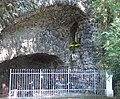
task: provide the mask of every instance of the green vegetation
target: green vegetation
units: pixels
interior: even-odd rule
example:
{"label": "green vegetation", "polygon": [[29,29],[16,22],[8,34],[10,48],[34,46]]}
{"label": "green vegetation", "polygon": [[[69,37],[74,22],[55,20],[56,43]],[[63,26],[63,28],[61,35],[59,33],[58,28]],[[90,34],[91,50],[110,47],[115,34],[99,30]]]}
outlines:
{"label": "green vegetation", "polygon": [[97,43],[98,44],[94,44],[102,47],[100,47],[101,49],[101,66],[109,71],[109,73],[111,73],[115,74],[115,78],[114,80],[115,82],[119,82],[120,80],[120,1],[118,0],[94,0],[92,4],[92,6],[95,12],[95,18],[96,18],[98,23],[100,23],[100,33],[101,37]]}
{"label": "green vegetation", "polygon": [[101,27],[100,28],[101,34],[100,32],[101,38],[99,42],[96,43],[99,43],[95,45],[101,45],[102,52],[102,56],[101,61],[102,61],[101,66],[111,70],[114,70],[116,68],[120,68],[120,1],[118,0],[94,0],[93,5],[93,7],[95,11],[95,17],[100,25]]}

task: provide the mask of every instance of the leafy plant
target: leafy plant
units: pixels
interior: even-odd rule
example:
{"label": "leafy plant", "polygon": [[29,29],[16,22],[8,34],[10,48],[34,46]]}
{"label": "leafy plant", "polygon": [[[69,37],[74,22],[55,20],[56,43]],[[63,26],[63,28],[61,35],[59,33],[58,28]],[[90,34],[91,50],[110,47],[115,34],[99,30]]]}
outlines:
{"label": "leafy plant", "polygon": [[100,45],[101,45],[101,50],[102,54],[101,59],[101,66],[106,69],[110,72],[113,73],[115,70],[117,73],[117,79],[119,82],[120,78],[119,80],[120,72],[119,74],[120,70],[120,1],[118,0],[94,0],[92,4],[93,10],[94,8],[95,16],[95,17],[97,21],[100,25],[100,31],[101,29],[100,33],[101,37],[99,41],[97,42],[101,44],[97,44]]}

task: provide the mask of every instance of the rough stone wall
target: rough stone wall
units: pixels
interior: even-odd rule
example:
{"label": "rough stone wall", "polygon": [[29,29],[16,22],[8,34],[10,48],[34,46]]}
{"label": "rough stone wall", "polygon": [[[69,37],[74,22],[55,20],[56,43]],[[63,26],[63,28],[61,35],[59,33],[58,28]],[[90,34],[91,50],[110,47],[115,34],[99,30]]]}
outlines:
{"label": "rough stone wall", "polygon": [[95,20],[96,19],[92,18],[88,20],[87,20],[84,25],[83,28],[83,30],[81,32],[81,57],[82,63],[84,67],[84,69],[99,69],[99,63],[100,59],[99,55],[98,50],[95,46],[94,44],[95,40],[98,35],[98,25]]}
{"label": "rough stone wall", "polygon": [[[53,54],[57,56],[65,63],[69,61],[69,56],[71,53],[69,49],[69,46],[71,42],[70,39],[70,28],[73,23],[81,17],[81,11],[76,9],[72,7],[67,7],[61,6],[63,7],[57,7],[45,8],[41,10],[33,15],[27,16],[22,18],[20,22],[14,24],[9,26],[6,30],[3,30],[4,35],[1,35],[1,46],[0,50],[1,54],[0,56],[1,62],[5,60],[7,60],[11,59],[20,55],[24,55],[35,53],[44,53]],[[80,23],[81,21],[78,23],[81,25]],[[80,20],[83,18],[79,19]],[[78,14],[79,12],[79,16]]]}
{"label": "rough stone wall", "polygon": [[[94,48],[92,39],[96,33],[95,22],[93,18],[92,20],[89,15],[91,15],[92,15],[90,10],[87,10],[90,8],[91,0],[83,0],[76,3],[81,7],[78,8],[76,7],[71,6],[67,6],[65,5],[61,7],[62,6],[52,6],[44,8],[41,8],[41,9],[26,15],[18,19],[14,20],[14,22],[9,26],[2,31],[0,43],[1,44],[0,49],[0,62],[11,59],[20,55],[36,53],[44,53],[53,54],[59,57],[65,64],[65,65],[69,65],[71,56],[74,62],[75,63],[71,65],[75,65],[79,67],[87,69],[92,68],[98,68],[99,64],[99,57],[97,53],[97,50]],[[81,36],[81,46],[77,50],[75,54],[72,54],[69,49],[70,42],[71,43],[69,31],[70,33],[70,28],[75,21],[77,21],[79,25],[78,32],[77,30],[77,35]],[[85,22],[84,13],[87,17],[89,16],[89,17]],[[83,9],[82,13],[80,9],[79,8]],[[79,5],[83,4],[83,7]]]}
{"label": "rough stone wall", "polygon": [[[91,0],[70,0],[76,2],[69,4],[61,6],[57,6],[52,3],[49,5],[53,5],[52,6],[40,8],[40,9],[34,12],[29,13],[21,17],[16,19],[8,26],[4,29],[3,29],[1,34],[0,32],[0,63],[2,63],[6,60],[14,59],[13,58],[13,57],[17,57],[21,55],[24,55],[36,53],[46,53],[52,55],[58,56],[64,63],[64,66],[73,66],[78,67],[82,69],[99,69],[99,54],[97,50],[94,46],[94,40],[98,34],[98,28],[95,22],[94,18],[92,18],[92,12],[90,8],[91,2]],[[79,37],[80,41],[80,46],[77,50],[76,48],[74,55],[69,49],[71,43],[70,34],[70,29],[73,24],[77,20],[79,27],[77,30],[76,36]],[[0,83],[4,82],[8,82],[8,70],[4,70],[6,73],[0,76],[1,81]],[[71,1],[69,0],[63,0],[66,1]],[[76,4],[77,2],[77,6],[76,8]],[[51,0],[54,1],[56,0]],[[68,6],[71,5],[73,6]]]}

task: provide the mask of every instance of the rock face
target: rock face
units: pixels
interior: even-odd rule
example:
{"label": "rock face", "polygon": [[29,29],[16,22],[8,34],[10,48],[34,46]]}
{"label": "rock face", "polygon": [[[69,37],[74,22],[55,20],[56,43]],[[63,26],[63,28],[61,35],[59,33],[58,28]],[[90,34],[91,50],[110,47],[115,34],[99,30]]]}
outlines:
{"label": "rock face", "polygon": [[[5,60],[7,60],[11,59],[20,55],[25,55],[35,53],[45,53],[55,55],[59,57],[65,64],[67,60],[68,62],[69,60],[69,56],[71,53],[69,49],[69,46],[71,42],[70,35],[70,28],[72,24],[76,21],[78,17],[82,19],[83,18],[85,18],[85,16],[81,18],[82,13],[83,14],[81,10],[76,10],[76,8],[64,6],[60,6],[62,7],[51,7],[45,8],[36,12],[37,13],[32,13],[31,15],[27,15],[21,18],[20,21],[9,26],[4,30],[3,30],[1,42],[1,62]],[[77,34],[79,38],[80,37],[80,33],[79,30]],[[79,13],[79,15],[75,15],[78,13]],[[78,21],[81,26],[80,22]]]}
{"label": "rock face", "polygon": [[[91,69],[99,69],[99,55],[96,49],[93,45],[94,45],[93,41],[97,34],[97,27],[94,18],[91,18],[92,14],[90,10],[90,5],[91,0],[76,0],[72,3],[73,0],[63,0],[65,1],[71,1],[66,4],[65,5],[66,2],[63,3],[58,6],[51,2],[50,6],[45,5],[45,6],[33,12],[24,15],[19,18],[16,19],[11,23],[4,29],[2,31],[0,34],[0,84],[6,82],[4,83],[8,82],[9,74],[9,68],[66,68],[71,67],[69,68]],[[72,49],[74,50],[70,50],[70,46],[73,42],[74,40],[77,44],[81,45]],[[53,0],[56,1],[58,0]]]}
{"label": "rock face", "polygon": [[[88,7],[90,6],[86,6],[86,12],[84,12],[78,7],[66,5],[62,5],[60,6],[54,6],[44,7],[34,12],[29,13],[21,17],[14,20],[14,22],[4,29],[0,35],[0,65],[1,69],[0,71],[4,69],[1,68],[5,66],[4,71],[5,71],[10,68],[15,68],[28,67],[29,69],[29,64],[31,67],[31,63],[26,59],[23,61],[27,60],[25,64],[22,63],[24,58],[20,56],[23,55],[29,55],[27,56],[34,54],[38,55],[42,53],[49,55],[47,56],[52,55],[56,57],[54,58],[60,60],[60,66],[61,64],[64,68],[68,67],[86,69],[98,69],[99,67],[99,57],[98,53],[96,49],[93,45],[93,41],[95,36],[97,33],[97,29],[95,24],[95,20],[89,17],[88,17],[90,13],[88,13],[87,7],[90,8]],[[74,54],[70,49],[70,45],[72,42],[71,35],[70,31],[72,26],[76,21],[78,25],[77,31],[76,29],[75,34],[75,41],[81,46],[75,47],[74,52]],[[54,63],[54,59],[50,61],[50,57],[48,58],[46,57],[46,62],[51,63],[51,61]],[[32,63],[36,64],[32,64],[34,68],[35,67],[38,61],[36,62],[35,62],[33,58]],[[43,63],[41,64],[41,61],[39,61],[39,65],[43,65]],[[15,61],[15,60],[18,56],[18,60]],[[35,60],[38,56],[34,56],[36,57]],[[9,61],[13,61],[12,63]],[[11,63],[11,65],[7,64]]]}
{"label": "rock face", "polygon": [[[17,57],[20,55],[26,55],[36,53],[46,53],[50,55],[54,55],[59,57],[63,62],[65,66],[69,65],[69,63],[70,63],[75,66],[81,68],[98,68],[97,64],[99,60],[94,47],[93,46],[93,42],[92,40],[94,35],[96,31],[94,26],[95,20],[93,19],[88,19],[88,18],[81,10],[76,7],[68,6],[50,6],[52,7],[47,7],[28,14],[22,17],[17,19],[11,24],[6,28],[3,30],[0,36],[1,37],[0,42],[0,62],[7,60],[13,59],[13,57]],[[81,46],[76,49],[75,53],[72,53],[69,49],[72,42],[70,31],[72,26],[76,21],[78,25],[79,25],[75,34],[75,39]]]}

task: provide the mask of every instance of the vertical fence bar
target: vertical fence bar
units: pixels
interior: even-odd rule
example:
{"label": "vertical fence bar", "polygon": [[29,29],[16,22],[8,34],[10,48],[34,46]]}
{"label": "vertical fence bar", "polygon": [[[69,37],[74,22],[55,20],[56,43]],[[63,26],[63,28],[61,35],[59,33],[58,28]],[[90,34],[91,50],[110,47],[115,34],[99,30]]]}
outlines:
{"label": "vertical fence bar", "polygon": [[70,70],[68,67],[68,95],[70,91],[69,88],[69,83],[70,83],[69,81],[70,77],[69,76],[70,72],[69,74]]}
{"label": "vertical fence bar", "polygon": [[9,97],[12,97],[10,96],[11,94],[11,86],[12,78],[11,80],[12,73],[11,75],[12,71],[11,73],[12,69],[10,69],[10,73],[9,84]]}
{"label": "vertical fence bar", "polygon": [[52,85],[53,83],[52,89],[53,87],[53,92],[52,93],[56,92],[55,91],[55,86],[54,88],[55,82],[55,69],[53,69],[52,73],[53,71],[53,82]]}
{"label": "vertical fence bar", "polygon": [[[23,77],[23,81],[22,82],[24,89],[24,92],[27,92],[25,90],[27,90],[25,85],[27,81],[25,81],[25,73],[24,69],[21,70]],[[27,70],[26,69],[26,71],[27,71]]]}
{"label": "vertical fence bar", "polygon": [[15,75],[14,82],[14,89],[17,89],[16,83],[17,79],[16,75],[17,77],[17,69],[15,69],[14,74]]}
{"label": "vertical fence bar", "polygon": [[42,89],[41,86],[42,88],[41,84],[42,86],[41,82],[42,84],[41,79],[41,68],[40,71],[40,98],[41,96],[41,90]]}
{"label": "vertical fence bar", "polygon": [[[35,71],[35,69],[31,69],[34,71],[31,71],[30,75],[33,75],[32,81],[32,85],[30,86],[32,86],[31,91],[32,89],[31,94],[32,92],[32,98],[35,94],[35,86],[36,80],[35,82],[36,77],[35,79],[36,74],[34,73]],[[26,77],[27,77],[27,76],[26,75]]]}
{"label": "vertical fence bar", "polygon": [[94,69],[94,94],[96,94],[96,71]]}

